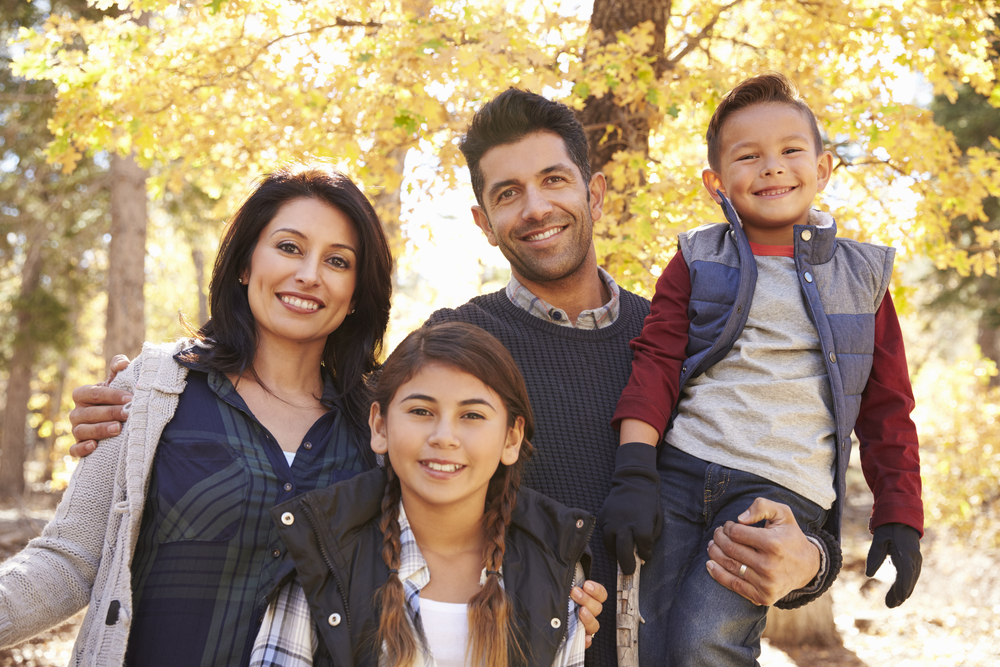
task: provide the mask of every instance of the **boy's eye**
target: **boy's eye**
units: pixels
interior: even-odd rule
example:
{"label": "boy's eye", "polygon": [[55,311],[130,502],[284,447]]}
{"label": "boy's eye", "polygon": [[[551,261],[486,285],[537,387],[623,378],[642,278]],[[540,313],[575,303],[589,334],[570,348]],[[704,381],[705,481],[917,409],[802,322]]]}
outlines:
{"label": "boy's eye", "polygon": [[794,153],[803,151],[803,149],[799,148],[789,148],[785,150],[786,155],[787,154]]}
{"label": "boy's eye", "polygon": [[741,161],[753,159],[757,157],[757,155],[755,154],[748,154],[737,158],[737,161]]}

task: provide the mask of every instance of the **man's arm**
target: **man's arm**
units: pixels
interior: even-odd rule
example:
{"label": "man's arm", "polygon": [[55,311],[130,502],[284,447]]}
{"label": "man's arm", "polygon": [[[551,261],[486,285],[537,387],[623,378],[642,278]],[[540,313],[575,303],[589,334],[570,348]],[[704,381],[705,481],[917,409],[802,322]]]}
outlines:
{"label": "man's arm", "polygon": [[77,387],[72,394],[75,405],[69,416],[73,434],[77,441],[70,449],[70,454],[77,457],[87,456],[96,449],[97,441],[117,435],[128,416],[128,405],[133,398],[130,392],[108,386],[120,371],[125,370],[129,363],[129,359],[123,355],[115,355],[109,367],[109,375],[104,383]]}

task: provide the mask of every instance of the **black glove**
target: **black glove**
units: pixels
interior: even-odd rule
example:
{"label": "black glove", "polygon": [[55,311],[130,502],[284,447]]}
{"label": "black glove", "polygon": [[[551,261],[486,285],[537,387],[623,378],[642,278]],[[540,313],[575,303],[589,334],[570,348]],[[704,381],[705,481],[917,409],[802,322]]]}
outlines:
{"label": "black glove", "polygon": [[651,557],[653,544],[660,534],[662,526],[662,510],[659,492],[660,479],[656,466],[656,447],[640,442],[620,444],[616,454],[616,467],[612,477],[612,488],[598,516],[598,522],[602,531],[604,544],[609,552],[619,563],[624,575],[634,575],[636,564],[633,550],[637,550],[640,558],[647,560]]}
{"label": "black glove", "polygon": [[866,575],[871,578],[880,567],[888,553],[896,570],[896,579],[886,596],[886,605],[890,608],[894,608],[902,604],[911,594],[919,577],[922,561],[919,543],[920,536],[917,530],[907,525],[899,523],[888,523],[875,528],[873,540],[867,558]]}

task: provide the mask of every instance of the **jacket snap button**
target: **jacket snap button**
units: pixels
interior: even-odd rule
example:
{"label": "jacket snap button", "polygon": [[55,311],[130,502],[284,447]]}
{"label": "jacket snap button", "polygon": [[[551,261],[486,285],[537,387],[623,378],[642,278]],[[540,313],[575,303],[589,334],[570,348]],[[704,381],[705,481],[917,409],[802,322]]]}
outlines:
{"label": "jacket snap button", "polygon": [[557,629],[561,627],[561,620],[557,617],[555,617],[551,619],[550,624],[552,628]]}
{"label": "jacket snap button", "polygon": [[338,613],[333,613],[328,617],[328,621],[329,625],[334,626],[338,626],[341,621],[341,615]]}
{"label": "jacket snap button", "polygon": [[582,519],[578,519],[576,523],[576,527],[581,530],[584,526],[584,522]]}
{"label": "jacket snap button", "polygon": [[813,278],[811,274],[812,273],[806,272],[804,275],[804,280],[805,278],[806,282],[811,283],[813,282]]}
{"label": "jacket snap button", "polygon": [[284,512],[280,518],[282,523],[287,526],[294,524],[294,518],[293,514],[289,512]]}
{"label": "jacket snap button", "polygon": [[832,363],[836,363],[837,360],[834,352],[830,352],[829,355],[829,357]]}
{"label": "jacket snap button", "polygon": [[801,237],[803,241],[809,241],[811,238],[812,234],[811,230],[803,230],[801,233]]}
{"label": "jacket snap button", "polygon": [[285,491],[290,491],[293,489],[293,485],[290,483],[285,483],[283,488],[284,488]]}

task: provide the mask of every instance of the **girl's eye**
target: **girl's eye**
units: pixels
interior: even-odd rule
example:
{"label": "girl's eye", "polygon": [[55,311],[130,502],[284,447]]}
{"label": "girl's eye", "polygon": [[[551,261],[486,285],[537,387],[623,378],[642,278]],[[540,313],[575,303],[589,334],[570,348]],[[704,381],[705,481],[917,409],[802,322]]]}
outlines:
{"label": "girl's eye", "polygon": [[408,413],[418,416],[430,416],[430,411],[425,408],[419,407],[410,409]]}
{"label": "girl's eye", "polygon": [[470,412],[463,415],[464,418],[481,420],[487,418],[483,414],[475,412]]}

